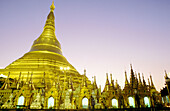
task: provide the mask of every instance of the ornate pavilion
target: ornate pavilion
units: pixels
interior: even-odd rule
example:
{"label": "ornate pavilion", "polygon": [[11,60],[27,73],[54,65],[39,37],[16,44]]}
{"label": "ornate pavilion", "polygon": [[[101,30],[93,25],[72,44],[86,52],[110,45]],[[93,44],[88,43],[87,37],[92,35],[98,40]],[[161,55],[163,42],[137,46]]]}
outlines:
{"label": "ornate pavilion", "polygon": [[156,90],[152,80],[152,76],[151,75],[147,85],[143,75],[141,77],[140,73],[136,74],[133,70],[132,65],[130,71],[130,77],[129,81],[127,77],[127,73],[125,70],[125,85],[122,90],[119,85],[117,79],[115,82],[112,78],[112,74],[110,74],[110,81],[107,73],[105,86],[103,92],[100,85],[99,88],[96,82],[96,77],[94,77],[94,81],[92,83],[86,76],[86,70],[84,70],[84,74],[81,75],[67,60],[62,53],[61,46],[55,35],[55,20],[54,11],[55,7],[53,2],[50,8],[50,13],[48,14],[46,22],[42,33],[34,42],[32,46],[30,51],[23,56],[12,63],[5,68],[0,70],[0,73],[7,75],[7,79],[1,78],[4,82],[4,83],[0,89],[0,109],[14,109],[18,108],[39,109],[86,109],[93,108],[97,109],[126,108],[134,108],[153,107],[159,103],[161,103],[161,97],[157,90]]}

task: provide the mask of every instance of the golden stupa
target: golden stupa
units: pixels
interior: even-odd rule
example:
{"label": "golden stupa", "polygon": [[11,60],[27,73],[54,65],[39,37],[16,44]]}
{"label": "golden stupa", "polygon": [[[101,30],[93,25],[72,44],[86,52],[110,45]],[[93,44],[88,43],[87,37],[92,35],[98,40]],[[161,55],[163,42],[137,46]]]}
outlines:
{"label": "golden stupa", "polygon": [[[34,42],[32,46],[30,51],[23,56],[12,63],[2,70],[1,71],[5,76],[9,75],[10,78],[14,78],[18,79],[20,76],[23,81],[24,81],[32,75],[32,79],[35,84],[35,86],[43,81],[43,77],[44,78],[46,79],[44,80],[49,88],[52,84],[52,80],[60,80],[60,82],[67,82],[69,79],[71,77],[75,87],[79,87],[77,86],[82,82],[82,78],[83,76],[79,74],[79,73],[67,60],[62,54],[61,46],[55,35],[55,22],[54,11],[55,7],[53,2],[50,8],[51,9],[49,14],[48,14],[46,22],[42,33]],[[90,83],[90,81],[87,82]]]}
{"label": "golden stupa", "polygon": [[137,73],[134,73],[133,69],[131,64],[130,77],[129,82],[125,71],[125,85],[123,89],[119,86],[117,79],[115,83],[113,76],[110,73],[110,81],[107,72],[106,77],[106,81],[105,86],[103,91],[101,91],[101,86],[98,87],[96,81],[96,76],[91,84],[86,75],[86,70],[84,70],[84,74],[80,75],[76,69],[72,66],[62,54],[61,46],[55,35],[55,21],[54,12],[55,7],[53,2],[50,8],[51,9],[46,21],[43,32],[34,42],[29,52],[9,65],[4,69],[0,69],[0,73],[9,76],[5,79],[1,77],[0,79],[3,83],[2,87],[0,87],[0,109],[62,109],[60,110],[69,109],[81,109],[109,109],[113,110],[127,108],[124,110],[132,110],[132,108],[146,108],[147,111],[149,107],[156,107],[162,104],[160,93],[156,89],[154,85],[152,79],[152,75],[148,81],[149,85],[147,85],[143,75],[143,83],[139,72],[137,78]]}

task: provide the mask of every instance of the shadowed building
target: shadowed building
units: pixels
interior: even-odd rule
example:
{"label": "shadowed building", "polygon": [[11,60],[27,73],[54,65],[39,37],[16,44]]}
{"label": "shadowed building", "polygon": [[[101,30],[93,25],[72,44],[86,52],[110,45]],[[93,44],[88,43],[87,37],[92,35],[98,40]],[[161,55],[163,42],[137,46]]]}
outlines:
{"label": "shadowed building", "polygon": [[164,88],[161,90],[162,102],[164,106],[169,107],[170,107],[170,100],[169,99],[170,95],[169,91],[170,91],[169,87],[170,89],[170,78],[169,78],[167,73],[165,70],[165,78],[164,76],[165,80],[165,86],[166,84],[165,88]]}
{"label": "shadowed building", "polygon": [[112,81],[112,74],[110,75],[111,79],[110,83],[108,79],[108,73],[107,76],[105,87],[101,95],[102,100],[107,108],[140,108],[153,107],[157,107],[157,105],[161,104],[161,97],[157,90],[156,90],[152,80],[152,76],[151,75],[149,80],[148,78],[148,84],[149,82],[148,86],[145,81],[144,77],[143,75],[141,80],[140,73],[138,73],[138,78],[137,76],[134,72],[131,64],[130,77],[130,82],[129,82],[127,77],[127,73],[125,70],[125,85],[123,91],[120,87],[116,79],[115,84],[113,79]]}

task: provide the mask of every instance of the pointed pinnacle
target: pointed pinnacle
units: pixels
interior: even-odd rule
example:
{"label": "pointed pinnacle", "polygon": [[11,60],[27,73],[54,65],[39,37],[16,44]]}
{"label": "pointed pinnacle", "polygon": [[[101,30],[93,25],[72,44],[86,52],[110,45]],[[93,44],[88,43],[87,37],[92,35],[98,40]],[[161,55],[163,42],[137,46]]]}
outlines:
{"label": "pointed pinnacle", "polygon": [[150,87],[150,82],[148,77],[148,84]]}
{"label": "pointed pinnacle", "polygon": [[130,64],[131,69],[133,69],[132,66],[132,64]]}
{"label": "pointed pinnacle", "polygon": [[165,74],[164,78],[167,79],[168,77],[166,70],[165,69]]}
{"label": "pointed pinnacle", "polygon": [[106,73],[106,77],[108,80],[108,73]]}
{"label": "pointed pinnacle", "polygon": [[52,12],[55,8],[54,1],[53,1],[51,6],[50,7],[50,8]]}
{"label": "pointed pinnacle", "polygon": [[110,74],[111,82],[112,80],[112,74]]}
{"label": "pointed pinnacle", "polygon": [[84,69],[84,75],[86,75],[86,69]]}

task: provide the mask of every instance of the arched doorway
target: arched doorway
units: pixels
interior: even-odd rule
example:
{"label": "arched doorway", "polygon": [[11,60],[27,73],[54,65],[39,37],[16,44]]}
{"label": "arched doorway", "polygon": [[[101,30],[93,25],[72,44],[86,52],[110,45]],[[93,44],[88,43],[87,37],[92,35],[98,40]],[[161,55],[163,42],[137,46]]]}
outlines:
{"label": "arched doorway", "polygon": [[135,108],[135,104],[134,99],[133,97],[128,97],[129,102],[129,106],[133,108]]}
{"label": "arched doorway", "polygon": [[82,108],[87,109],[88,109],[88,99],[87,98],[83,98],[82,101]]}
{"label": "arched doorway", "polygon": [[112,99],[112,107],[114,108],[118,108],[118,100],[116,99]]}
{"label": "arched doorway", "polygon": [[144,102],[146,107],[150,107],[149,97],[148,99],[148,97],[144,97]]}
{"label": "arched doorway", "polygon": [[48,99],[48,109],[55,107],[54,106],[54,99],[55,98],[51,97],[49,98]]}
{"label": "arched doorway", "polygon": [[20,96],[18,99],[18,104],[16,105],[24,105],[24,98],[25,100],[24,96]]}

